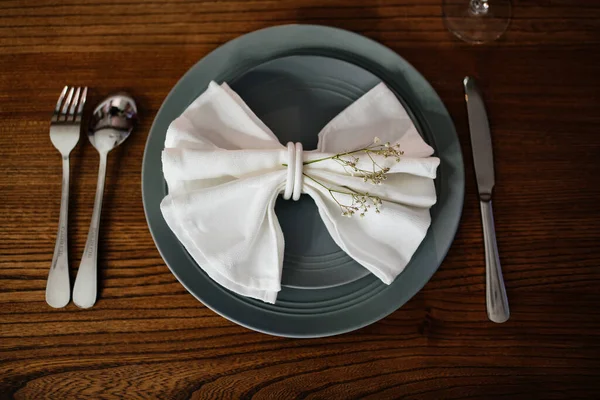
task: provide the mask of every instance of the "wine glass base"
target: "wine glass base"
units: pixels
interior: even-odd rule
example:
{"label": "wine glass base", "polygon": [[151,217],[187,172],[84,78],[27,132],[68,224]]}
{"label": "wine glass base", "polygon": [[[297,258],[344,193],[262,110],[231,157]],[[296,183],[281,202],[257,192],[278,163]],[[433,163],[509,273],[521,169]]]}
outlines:
{"label": "wine glass base", "polygon": [[488,12],[482,13],[474,12],[468,0],[443,0],[443,19],[447,29],[464,41],[475,44],[480,44],[493,41],[501,37],[508,27],[511,16],[511,4],[509,0],[490,0]]}

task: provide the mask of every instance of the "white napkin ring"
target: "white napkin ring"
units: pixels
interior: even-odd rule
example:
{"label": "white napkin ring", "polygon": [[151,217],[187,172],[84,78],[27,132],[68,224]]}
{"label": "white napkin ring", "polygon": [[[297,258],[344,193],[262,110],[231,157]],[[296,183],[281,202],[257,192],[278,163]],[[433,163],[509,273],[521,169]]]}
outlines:
{"label": "white napkin ring", "polygon": [[303,178],[303,147],[301,143],[288,142],[287,145],[288,154],[287,173],[287,179],[283,198],[288,201],[291,197],[295,201],[299,200],[302,192]]}

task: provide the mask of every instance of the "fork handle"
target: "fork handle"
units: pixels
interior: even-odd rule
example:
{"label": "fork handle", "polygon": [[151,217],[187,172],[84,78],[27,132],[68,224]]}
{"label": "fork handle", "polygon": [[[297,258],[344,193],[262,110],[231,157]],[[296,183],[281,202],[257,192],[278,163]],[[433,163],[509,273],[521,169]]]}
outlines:
{"label": "fork handle", "polygon": [[489,201],[480,201],[482,218],[486,263],[486,302],[488,318],[492,321],[498,323],[506,322],[509,318],[510,314],[508,301],[501,267],[495,232],[492,204],[491,200]]}
{"label": "fork handle", "polygon": [[52,307],[57,308],[61,308],[67,305],[70,299],[70,286],[68,262],[68,231],[67,233],[68,219],[69,187],[69,178],[70,166],[68,156],[62,156],[62,166],[63,172],[62,181],[61,202],[58,232],[53,255],[52,262],[47,281],[46,292],[46,302]]}
{"label": "fork handle", "polygon": [[97,261],[99,228],[106,171],[107,153],[100,153],[100,161],[97,186],[94,205],[91,222],[84,251],[76,278],[73,293],[73,300],[76,305],[81,308],[90,308],[95,304],[97,293]]}

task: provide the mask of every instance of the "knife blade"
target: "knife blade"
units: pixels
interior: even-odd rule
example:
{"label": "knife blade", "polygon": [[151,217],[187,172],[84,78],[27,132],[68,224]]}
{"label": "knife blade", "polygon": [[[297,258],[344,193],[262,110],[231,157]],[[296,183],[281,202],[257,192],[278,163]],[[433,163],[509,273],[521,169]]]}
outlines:
{"label": "knife blade", "polygon": [[493,153],[490,128],[484,103],[480,92],[473,78],[467,77],[463,80],[467,107],[469,126],[473,157],[479,195],[482,200],[490,200],[495,181]]}
{"label": "knife blade", "polygon": [[486,302],[488,318],[493,322],[500,323],[508,321],[510,314],[497,245],[491,199],[495,181],[493,153],[490,128],[484,103],[480,92],[473,78],[467,77],[463,81],[468,117],[473,157],[480,201],[486,261]]}

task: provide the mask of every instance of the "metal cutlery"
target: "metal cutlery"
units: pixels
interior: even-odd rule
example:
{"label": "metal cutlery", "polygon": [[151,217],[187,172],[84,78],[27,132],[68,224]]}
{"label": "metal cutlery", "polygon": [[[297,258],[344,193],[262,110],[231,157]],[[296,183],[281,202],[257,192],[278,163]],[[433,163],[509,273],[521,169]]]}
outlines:
{"label": "metal cutlery", "polygon": [[46,303],[55,308],[60,308],[66,306],[70,299],[70,287],[68,261],[68,245],[67,241],[68,233],[69,174],[69,155],[79,140],[81,124],[81,119],[87,95],[87,87],[71,87],[65,86],[60,95],[52,116],[50,130],[50,138],[54,146],[60,153],[62,157],[62,187],[59,225],[55,247],[46,287]]}
{"label": "metal cutlery", "polygon": [[497,323],[503,323],[509,319],[510,314],[497,245],[494,224],[492,205],[492,193],[495,181],[493,154],[491,136],[487,115],[481,94],[473,78],[467,76],[463,81],[468,114],[469,126],[473,156],[481,209],[486,261],[486,299],[487,313],[490,320]]}
{"label": "metal cutlery", "polygon": [[97,257],[99,228],[106,171],[107,156],[110,151],[121,144],[129,135],[133,129],[137,116],[137,108],[133,98],[123,94],[117,94],[106,99],[96,107],[90,122],[88,137],[91,143],[98,151],[100,158],[97,187],[92,218],[84,251],[76,278],[73,293],[73,301],[79,308],[89,308],[95,304],[97,293]]}

